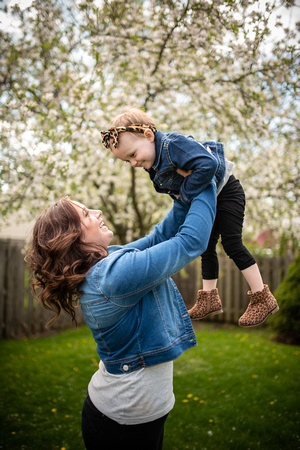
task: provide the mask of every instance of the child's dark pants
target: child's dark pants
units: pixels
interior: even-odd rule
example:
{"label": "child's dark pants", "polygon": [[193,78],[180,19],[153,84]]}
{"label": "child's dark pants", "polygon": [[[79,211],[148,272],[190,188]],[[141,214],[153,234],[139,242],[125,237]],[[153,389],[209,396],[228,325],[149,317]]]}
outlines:
{"label": "child's dark pants", "polygon": [[224,249],[227,254],[241,271],[257,263],[253,257],[243,244],[242,239],[242,232],[244,217],[245,206],[246,202],[243,188],[239,181],[232,174],[217,198],[217,209],[215,221],[212,230],[208,246],[206,250],[202,255],[202,278],[208,280],[217,279],[219,274],[219,267],[216,246],[221,234],[221,242]]}

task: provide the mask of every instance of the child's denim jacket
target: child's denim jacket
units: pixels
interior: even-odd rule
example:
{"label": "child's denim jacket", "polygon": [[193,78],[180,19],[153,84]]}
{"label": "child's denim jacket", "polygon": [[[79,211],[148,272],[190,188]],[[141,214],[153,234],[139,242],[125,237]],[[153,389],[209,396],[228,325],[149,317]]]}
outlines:
{"label": "child's denim jacket", "polygon": [[123,246],[109,246],[109,255],[94,265],[79,288],[84,294],[80,297],[81,308],[85,316],[85,321],[90,328],[97,345],[97,351],[108,372],[115,374],[127,373],[145,367],[173,360],[178,357],[186,350],[196,345],[196,337],[186,308],[179,291],[170,277],[205,251],[208,243],[216,211],[216,186],[212,183],[204,191],[193,200],[189,208],[180,201],[175,199],[173,207],[162,222],[157,225],[152,233],[137,241]]}
{"label": "child's denim jacket", "polygon": [[[158,130],[155,135],[155,144],[156,158],[153,168],[147,170],[156,190],[161,193],[167,193],[173,198],[179,195],[181,200],[186,204],[190,204],[191,200],[198,194],[203,191],[213,178],[217,187],[217,194],[220,188],[224,186],[224,178],[226,170],[228,166],[225,159],[223,144],[218,142],[208,141],[201,143],[193,138],[193,136],[184,136],[183,134],[176,132],[164,134]],[[176,172],[177,168],[188,170],[192,170],[192,174],[185,178]],[[209,146],[211,153],[205,148]],[[234,164],[230,163],[230,170]]]}

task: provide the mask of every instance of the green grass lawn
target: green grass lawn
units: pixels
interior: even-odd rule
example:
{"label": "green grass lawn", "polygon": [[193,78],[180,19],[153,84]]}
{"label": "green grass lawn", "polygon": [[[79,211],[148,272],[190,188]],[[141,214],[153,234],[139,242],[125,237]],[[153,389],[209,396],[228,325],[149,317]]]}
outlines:
{"label": "green grass lawn", "polygon": [[[166,423],[165,432],[164,450],[194,449],[198,450],[249,449],[295,450],[300,448],[299,347],[280,344],[270,341],[270,331],[264,328],[246,330],[233,326],[224,326],[201,323],[197,332],[198,347],[190,350],[174,362],[174,387],[176,403]],[[54,336],[16,341],[1,341],[1,449],[84,450],[80,428],[81,410],[90,377],[97,368],[98,361],[95,344],[86,326]]]}

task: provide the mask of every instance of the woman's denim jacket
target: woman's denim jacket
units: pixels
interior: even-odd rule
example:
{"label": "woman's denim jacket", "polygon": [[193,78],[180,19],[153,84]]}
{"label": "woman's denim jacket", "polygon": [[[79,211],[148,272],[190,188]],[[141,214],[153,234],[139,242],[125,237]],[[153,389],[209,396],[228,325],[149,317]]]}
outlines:
{"label": "woman's denim jacket", "polygon": [[[204,189],[215,176],[215,181],[218,188],[224,178],[226,167],[223,144],[218,142],[208,141],[201,143],[193,138],[193,136],[185,136],[180,133],[176,132],[164,134],[158,130],[155,135],[155,144],[156,158],[153,168],[149,169],[145,169],[148,173],[156,190],[161,193],[167,193],[173,198],[178,195],[185,204],[190,204],[191,200]],[[177,168],[188,170],[192,170],[192,174],[185,178],[176,172]],[[211,153],[205,148],[209,146]]]}
{"label": "woman's denim jacket", "polygon": [[97,350],[108,371],[113,374],[121,374],[172,360],[178,357],[186,350],[196,345],[196,339],[186,307],[176,285],[170,277],[204,252],[207,246],[215,216],[216,204],[216,185],[212,182],[201,194],[195,197],[189,208],[179,200],[174,200],[173,206],[163,221],[157,225],[152,233],[137,241],[123,246],[109,246],[109,255],[94,265],[79,288],[84,293],[80,298],[80,304],[87,324],[90,328],[97,345]]}

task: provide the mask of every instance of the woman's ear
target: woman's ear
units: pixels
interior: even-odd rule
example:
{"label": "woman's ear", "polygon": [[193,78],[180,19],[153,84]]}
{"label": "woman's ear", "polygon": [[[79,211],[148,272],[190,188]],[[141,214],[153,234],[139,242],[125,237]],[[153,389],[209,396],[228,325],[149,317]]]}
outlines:
{"label": "woman's ear", "polygon": [[155,136],[152,130],[148,128],[145,130],[144,131],[144,135],[150,142],[154,142],[155,138]]}

